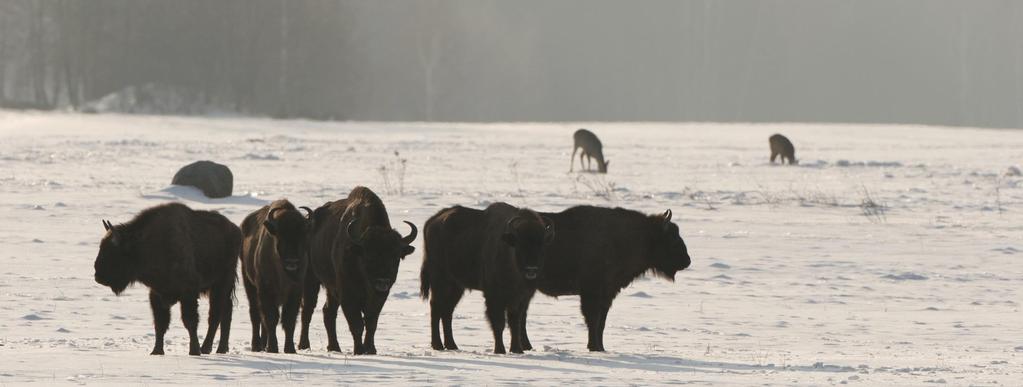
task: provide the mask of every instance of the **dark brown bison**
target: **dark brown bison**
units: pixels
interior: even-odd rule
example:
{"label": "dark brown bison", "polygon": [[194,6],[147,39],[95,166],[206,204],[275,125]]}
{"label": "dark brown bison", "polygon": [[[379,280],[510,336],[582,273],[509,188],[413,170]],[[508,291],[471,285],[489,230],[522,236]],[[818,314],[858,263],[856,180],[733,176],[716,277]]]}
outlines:
{"label": "dark brown bison", "polygon": [[[536,290],[536,281],[543,268],[544,249],[555,237],[553,225],[533,211],[514,207],[504,203],[494,203],[482,211],[458,206],[442,210],[428,220],[424,227],[425,250],[421,271],[421,297],[430,299],[431,313],[431,341],[433,349],[458,349],[451,332],[453,312],[466,289],[481,290],[485,299],[486,311],[494,336],[494,353],[504,354],[503,332],[506,324],[505,315],[511,323],[511,353],[523,353],[520,318]],[[445,340],[441,342],[439,324],[443,319]]]}
{"label": "dark brown bison", "polygon": [[[677,271],[687,269],[691,261],[677,225],[671,222],[671,210],[659,215],[647,215],[627,209],[577,206],[558,213],[540,213],[557,225],[557,237],[546,249],[544,270],[538,282],[538,289],[549,296],[580,295],[582,313],[588,328],[588,350],[604,352],[603,333],[609,308],[617,294],[634,280],[648,271],[672,281]],[[525,313],[521,313],[523,345],[530,346],[525,326]]]}
{"label": "dark brown bison", "polygon": [[[218,326],[221,334],[217,352],[226,353],[228,349],[238,257],[241,243],[241,231],[230,220],[215,212],[193,210],[182,204],[171,203],[144,210],[128,223],[116,225],[103,221],[107,233],[101,242],[95,265],[95,281],[109,287],[118,295],[136,281],[150,287],[149,299],[154,318],[156,337],[153,355],[164,355],[164,336],[170,321],[170,307],[180,301],[182,320],[189,334],[189,354],[210,353]],[[198,313],[198,299],[201,293],[209,296],[209,327],[201,348],[197,339]]]}
{"label": "dark brown bison", "polygon": [[798,161],[795,157],[795,152],[794,145],[784,136],[780,134],[775,134],[769,137],[769,143],[771,151],[771,155],[770,160],[773,164],[777,156],[781,156],[781,162],[784,164],[787,158],[789,164],[798,164]]}
{"label": "dark brown bison", "polygon": [[[288,201],[282,199],[265,206],[246,217],[242,224],[243,243],[241,259],[244,285],[249,302],[249,312],[252,325],[252,351],[278,352],[276,328],[280,320],[285,332],[284,353],[295,353],[293,334],[304,289],[303,285],[308,265],[308,232],[311,228],[310,221],[305,217]],[[308,214],[312,212],[306,207],[302,207]]]}
{"label": "dark brown bison", "polygon": [[592,170],[591,163],[594,158],[596,161],[599,173],[607,173],[607,168],[609,164],[609,160],[605,161],[602,151],[602,144],[596,135],[591,131],[584,129],[579,129],[573,134],[574,143],[572,156],[570,156],[570,173],[574,167],[574,158],[577,150],[581,148],[580,159],[580,167],[583,168],[583,161],[586,160],[586,170]]}
{"label": "dark brown bison", "polygon": [[379,316],[397,275],[400,261],[415,250],[411,245],[417,234],[416,226],[406,221],[412,232],[404,237],[391,227],[383,202],[367,187],[355,187],[346,199],[327,203],[314,211],[312,218],[315,226],[311,234],[310,251],[311,275],[307,276],[303,304],[300,349],[308,348],[308,328],[321,284],[326,289],[327,301],[323,309],[324,321],[328,335],[328,351],[340,351],[336,333],[336,321],[338,306],[342,309],[352,334],[355,354],[376,354],[374,337]]}

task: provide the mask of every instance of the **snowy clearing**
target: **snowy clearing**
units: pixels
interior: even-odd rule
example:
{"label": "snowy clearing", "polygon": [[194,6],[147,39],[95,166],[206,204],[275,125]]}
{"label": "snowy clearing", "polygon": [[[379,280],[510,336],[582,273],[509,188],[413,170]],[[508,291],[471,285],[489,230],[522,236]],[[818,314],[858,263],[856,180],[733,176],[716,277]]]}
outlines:
{"label": "snowy clearing", "polygon": [[[375,382],[394,384],[685,384],[1016,385],[1023,379],[1023,222],[1023,178],[1004,173],[1023,162],[1023,131],[895,126],[776,124],[465,124],[329,123],[230,118],[193,118],[0,112],[0,260],[0,384],[291,384],[318,385]],[[421,237],[415,254],[406,259],[381,318],[376,342],[381,355],[354,357],[343,316],[338,323],[343,354],[328,354],[320,312],[313,318],[313,350],[293,355],[250,354],[247,303],[239,284],[230,354],[188,357],[186,335],[175,306],[164,357],[148,356],[154,335],[145,287],[135,286],[119,298],[93,281],[93,263],[103,231],[100,218],[122,223],[144,208],[175,199],[195,208],[216,209],[237,223],[267,201],[286,196],[297,205],[315,206],[344,196],[356,185],[368,185],[384,199],[394,224],[406,219],[420,225],[439,209],[456,203],[479,208],[497,200],[550,212],[578,204],[621,206],[652,213],[672,208],[694,262],[691,268],[678,274],[674,283],[655,278],[638,280],[620,294],[610,312],[605,338],[608,353],[589,353],[577,297],[536,297],[530,309],[530,338],[537,350],[523,355],[494,355],[479,293],[468,294],[456,310],[455,329],[462,351],[441,352],[430,349],[428,305],[418,298]],[[177,168],[201,158],[227,164],[235,175],[235,198],[206,199],[190,188],[168,186]],[[573,131],[583,126],[600,135],[610,164],[609,175],[567,173]],[[769,165],[767,137],[779,131],[794,141],[800,166]]]}

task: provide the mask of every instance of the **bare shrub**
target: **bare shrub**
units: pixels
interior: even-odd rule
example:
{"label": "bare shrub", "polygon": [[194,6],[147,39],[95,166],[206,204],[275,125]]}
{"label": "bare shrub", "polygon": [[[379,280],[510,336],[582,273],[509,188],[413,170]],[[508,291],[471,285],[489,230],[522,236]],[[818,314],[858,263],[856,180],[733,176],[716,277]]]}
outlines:
{"label": "bare shrub", "polygon": [[381,165],[378,169],[382,179],[384,192],[390,195],[404,195],[406,169],[407,167],[407,159],[401,157],[399,151],[393,151],[394,158]]}

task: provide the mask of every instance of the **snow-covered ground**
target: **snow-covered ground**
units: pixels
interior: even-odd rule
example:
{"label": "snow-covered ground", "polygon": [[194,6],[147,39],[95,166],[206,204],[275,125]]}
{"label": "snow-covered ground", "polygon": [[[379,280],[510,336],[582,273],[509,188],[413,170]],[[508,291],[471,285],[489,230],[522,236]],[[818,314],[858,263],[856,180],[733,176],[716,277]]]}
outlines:
{"label": "snow-covered ground", "polygon": [[[884,385],[1019,385],[1023,379],[1023,221],[1023,178],[1002,176],[1009,167],[1023,163],[1023,131],[856,125],[584,124],[395,124],[14,113],[0,114],[0,384],[69,382],[87,384],[353,384],[373,381],[394,384],[529,384]],[[144,208],[171,200],[222,212],[236,222],[267,201],[281,197],[313,207],[345,195],[354,185],[368,185],[382,196],[394,221],[409,220],[420,225],[438,209],[455,204],[479,207],[498,200],[551,212],[578,204],[621,206],[653,213],[672,208],[694,262],[674,283],[655,278],[638,280],[621,294],[610,312],[605,341],[608,353],[589,353],[577,297],[536,297],[530,311],[530,336],[537,350],[523,355],[494,355],[479,293],[468,294],[456,311],[455,329],[462,351],[440,353],[429,348],[428,305],[417,297],[421,248],[406,260],[382,316],[377,339],[380,355],[355,357],[343,318],[338,319],[343,354],[328,354],[320,313],[314,317],[313,350],[294,355],[250,354],[247,304],[239,285],[230,354],[188,357],[186,333],[174,313],[165,357],[148,356],[154,338],[145,288],[136,285],[119,298],[93,281],[93,262],[103,230],[100,219],[124,222]],[[236,198],[201,200],[189,190],[167,186],[178,167],[203,158],[225,163],[234,170]],[[572,131],[584,126],[600,134],[611,162],[609,175],[567,173]],[[768,135],[784,132],[796,145],[801,166],[768,165]]]}

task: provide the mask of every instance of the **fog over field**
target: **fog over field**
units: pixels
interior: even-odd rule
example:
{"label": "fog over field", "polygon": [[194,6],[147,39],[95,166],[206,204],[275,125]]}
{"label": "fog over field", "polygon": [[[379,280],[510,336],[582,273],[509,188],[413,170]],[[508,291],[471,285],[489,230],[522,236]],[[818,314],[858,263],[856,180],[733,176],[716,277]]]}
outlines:
{"label": "fog over field", "polygon": [[712,0],[522,0],[322,1],[236,0],[124,1],[8,0],[0,6],[0,101],[45,106],[88,108],[90,102],[131,87],[153,86],[182,98],[150,110],[179,113],[212,110],[319,119],[397,121],[611,121],[816,122],[898,123],[1023,128],[1023,2],[1007,0],[770,0],[760,1]]}

